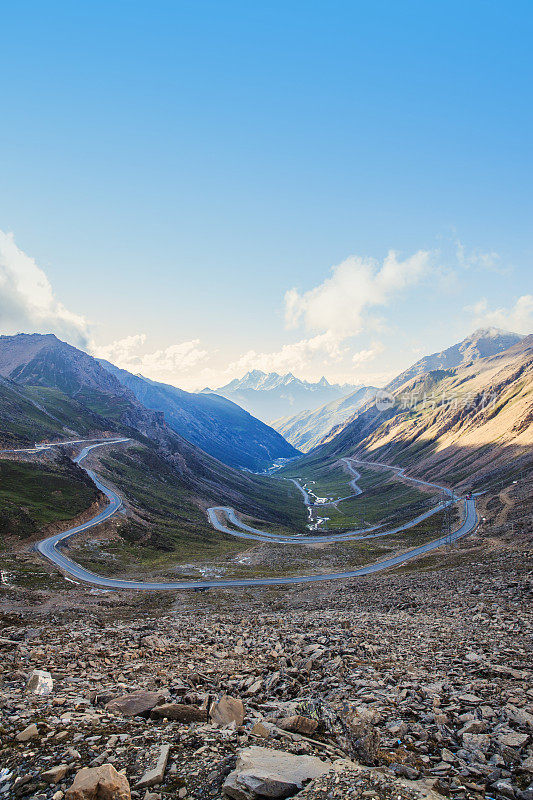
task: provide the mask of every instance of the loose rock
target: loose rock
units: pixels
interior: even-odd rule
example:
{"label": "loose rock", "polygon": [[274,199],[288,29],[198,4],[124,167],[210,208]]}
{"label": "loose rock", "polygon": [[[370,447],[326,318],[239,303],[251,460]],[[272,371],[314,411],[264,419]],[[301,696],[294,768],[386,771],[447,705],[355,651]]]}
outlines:
{"label": "loose rock", "polygon": [[166,693],[140,690],[116,698],[107,703],[106,708],[109,712],[120,714],[129,717],[148,714],[153,708],[164,703],[167,697]]}
{"label": "loose rock", "polygon": [[41,696],[49,695],[53,690],[53,680],[50,672],[45,670],[35,669],[31,674],[26,685],[26,692]]}
{"label": "loose rock", "polygon": [[291,797],[309,781],[326,773],[331,768],[330,764],[312,756],[295,756],[282,751],[253,746],[239,752],[235,770],[228,776],[223,787],[225,794],[235,800],[245,800],[265,797],[270,798],[284,798]]}
{"label": "loose rock", "polygon": [[209,714],[212,720],[217,724],[223,726],[233,723],[238,727],[242,725],[244,720],[244,706],[240,699],[224,695],[220,700],[212,705]]}
{"label": "loose rock", "polygon": [[128,779],[122,774],[118,773],[111,764],[105,764],[96,768],[84,768],[78,772],[72,785],[65,794],[66,800],[131,800],[131,794]]}

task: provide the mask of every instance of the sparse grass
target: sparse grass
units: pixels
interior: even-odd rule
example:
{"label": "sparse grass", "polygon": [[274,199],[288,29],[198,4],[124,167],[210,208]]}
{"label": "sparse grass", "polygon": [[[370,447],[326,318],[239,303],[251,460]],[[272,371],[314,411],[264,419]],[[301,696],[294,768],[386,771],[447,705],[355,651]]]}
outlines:
{"label": "sparse grass", "polygon": [[106,419],[116,421],[120,421],[123,415],[131,408],[131,404],[128,400],[118,398],[114,395],[108,395],[101,392],[96,392],[85,389],[77,394],[79,401],[88,409],[95,414],[97,414]]}
{"label": "sparse grass", "polygon": [[[2,428],[0,439],[4,447],[31,445],[37,441],[63,437],[74,432],[81,437],[102,430],[103,420],[99,418],[91,411],[59,390],[42,386],[18,386],[7,384],[0,384],[0,406],[2,410]],[[113,423],[109,423],[106,428],[113,428]]]}
{"label": "sparse grass", "polygon": [[90,410],[58,389],[41,386],[24,386],[24,392],[58,421],[58,432],[63,435],[65,428],[76,431],[81,437],[90,435],[102,422],[95,418]]}
{"label": "sparse grass", "polygon": [[424,510],[428,509],[434,501],[425,493],[395,479],[391,478],[375,488],[365,490],[363,494],[340,502],[337,508],[329,506],[326,514],[330,517],[329,527],[334,528],[345,527],[361,523],[373,524],[384,521],[397,522],[415,517]]}
{"label": "sparse grass", "polygon": [[[135,513],[135,518],[119,519],[115,530],[120,536],[99,546],[86,543],[79,545],[74,541],[68,546],[71,556],[88,568],[111,575],[132,571],[138,572],[167,570],[184,563],[211,563],[220,558],[235,555],[247,547],[250,543],[212,529],[204,510],[195,502],[190,489],[169,465],[147,448],[141,445],[128,447],[127,451],[116,448],[101,455],[99,473],[113,483]],[[288,482],[263,478],[252,483],[266,493],[269,487],[272,491],[271,503],[278,501],[290,509],[295,506],[295,516],[306,516],[295,486]]]}
{"label": "sparse grass", "polygon": [[[440,514],[404,534],[382,538],[327,545],[320,549],[302,545],[281,545],[243,540],[215,531],[209,523],[203,508],[195,502],[185,478],[180,479],[175,470],[152,449],[140,444],[132,444],[125,449],[115,448],[101,452],[99,472],[116,486],[135,515],[115,518],[112,523],[113,537],[106,539],[73,540],[68,546],[71,557],[93,571],[111,576],[188,578],[195,580],[206,574],[237,578],[349,570],[436,537],[440,532]],[[347,514],[329,507],[339,518],[331,522],[337,527],[345,528],[363,513],[366,520],[379,519],[399,511],[410,517],[415,516],[417,503],[428,500],[427,494],[411,488],[386,471],[357,465],[364,494],[339,505]],[[265,499],[293,524],[253,520],[253,524],[262,529],[278,533],[305,532],[306,511],[297,488],[289,481],[278,476],[272,478],[244,475],[242,479],[252,486],[256,503]],[[28,477],[19,475],[17,481],[25,484],[26,496],[31,495],[36,506],[41,506],[44,498],[48,498],[40,518],[40,524],[47,524],[46,513],[66,511],[54,499],[49,487],[41,480],[32,484]],[[324,465],[317,475],[321,491],[337,489],[341,495],[349,491],[350,474],[337,463]],[[238,558],[245,550],[253,563],[239,563]],[[32,471],[34,465],[16,463],[16,468]],[[66,494],[65,503],[72,509],[72,498]],[[16,487],[17,477],[3,486]],[[215,486],[213,505],[218,500]]]}
{"label": "sparse grass", "polygon": [[[153,521],[164,516],[174,530],[177,524],[194,533],[200,530],[213,532],[199,501],[195,502],[193,490],[186,474],[182,477],[154,451],[140,445],[123,450],[116,449],[101,455],[100,461],[109,480],[113,481],[121,491],[139,511],[141,515],[146,514]],[[247,513],[246,504],[262,509],[265,517],[282,524],[297,525],[305,522],[306,512],[297,489],[290,481],[242,473],[242,477],[231,472],[232,483],[231,488],[224,483],[225,475],[221,466],[220,483],[207,482],[201,496],[210,505],[224,504],[221,495],[232,492],[231,504]]]}
{"label": "sparse grass", "polygon": [[63,430],[60,422],[38,408],[31,401],[29,392],[26,397],[26,389],[21,387],[14,388],[8,385],[0,384],[0,405],[2,409],[2,423],[1,440],[3,448],[15,447],[21,444],[32,444],[37,440],[53,434],[58,434]]}
{"label": "sparse grass", "polygon": [[10,593],[12,586],[21,589],[56,591],[73,588],[74,584],[66,580],[60,572],[50,565],[33,555],[17,553],[19,554],[4,554],[2,558],[2,570],[6,577],[6,583],[0,584],[0,593]]}
{"label": "sparse grass", "polygon": [[[313,546],[302,544],[286,545],[225,537],[196,543],[185,541],[171,552],[163,554],[156,549],[148,546],[127,545],[119,540],[106,541],[102,543],[88,542],[70,551],[70,555],[93,571],[108,575],[171,580],[188,579],[193,580],[217,576],[230,579],[283,575],[314,574],[350,570],[388,557],[393,554],[416,547],[441,535],[444,514],[440,513],[407,531],[386,537]],[[456,513],[451,526],[456,527],[459,518]],[[245,564],[237,560],[246,553]]]}
{"label": "sparse grass", "polygon": [[0,463],[0,535],[2,539],[10,535],[26,538],[34,535],[43,527],[53,523],[72,519],[89,507],[96,499],[98,495],[96,488],[70,465],[60,466],[33,464],[2,459]]}

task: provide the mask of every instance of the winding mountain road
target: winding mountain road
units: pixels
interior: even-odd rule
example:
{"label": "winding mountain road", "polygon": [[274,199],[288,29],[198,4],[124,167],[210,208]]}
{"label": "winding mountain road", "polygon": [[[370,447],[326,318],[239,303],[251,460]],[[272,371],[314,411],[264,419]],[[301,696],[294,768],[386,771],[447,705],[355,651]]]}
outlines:
{"label": "winding mountain road", "polygon": [[[98,488],[109,500],[109,505],[90,520],[39,542],[35,547],[40,553],[71,577],[105,589],[166,590],[197,589],[268,586],[318,582],[328,580],[347,579],[372,574],[406,562],[465,536],[475,528],[478,521],[474,498],[468,498],[464,500],[465,515],[463,523],[456,531],[393,557],[350,571],[284,577],[204,580],[200,581],[152,581],[124,580],[97,575],[71,560],[60,551],[57,546],[76,534],[100,524],[117,512],[122,505],[122,500],[116,492],[101,481],[93,471],[81,465],[88,453],[95,448],[130,441],[125,438],[110,440],[75,440],[37,445],[26,450],[10,450],[1,452],[39,452],[52,447],[82,443],[87,444],[73,460],[83,468]],[[335,541],[353,538],[363,539],[386,535],[407,529],[439,510],[438,506],[424,514],[392,531],[361,535],[357,532],[319,536],[305,536],[284,537],[266,533],[247,525],[237,518],[235,511],[229,507],[216,507],[208,509],[209,518],[215,529],[234,536],[286,544]],[[222,511],[231,523],[239,527],[237,531],[224,526],[217,517]],[[448,502],[453,502],[455,496],[451,490],[446,490],[452,499]],[[418,483],[436,486],[427,482],[408,478]],[[404,476],[401,468],[393,468]]]}
{"label": "winding mountain road", "polygon": [[[346,457],[341,460],[346,464],[346,465],[353,477],[349,484],[354,491],[354,494],[351,496],[358,496],[362,494],[362,490],[356,482],[361,478],[361,474],[354,468],[352,462],[356,459],[351,459]],[[341,498],[335,502],[341,501],[349,498]]]}
{"label": "winding mountain road", "polygon": [[[332,543],[353,540],[361,540],[384,537],[399,533],[414,527],[454,503],[457,498],[449,488],[405,475],[405,469],[377,462],[366,462],[354,458],[346,457],[340,460],[345,462],[350,472],[354,476],[350,484],[355,493],[348,496],[339,498],[329,503],[321,503],[319,507],[322,508],[362,494],[362,489],[356,484],[361,475],[353,466],[353,462],[373,467],[376,466],[391,469],[404,479],[420,485],[435,488],[447,494],[450,499],[442,501],[409,521],[398,526],[384,531],[379,525],[338,533],[282,535],[269,533],[248,525],[236,516],[235,510],[231,507],[220,506],[209,508],[207,512],[211,525],[221,532],[241,538],[284,544]],[[313,504],[307,491],[296,479],[290,478],[302,494],[306,507],[312,508]],[[221,515],[227,522],[235,527],[231,528],[220,519]]]}

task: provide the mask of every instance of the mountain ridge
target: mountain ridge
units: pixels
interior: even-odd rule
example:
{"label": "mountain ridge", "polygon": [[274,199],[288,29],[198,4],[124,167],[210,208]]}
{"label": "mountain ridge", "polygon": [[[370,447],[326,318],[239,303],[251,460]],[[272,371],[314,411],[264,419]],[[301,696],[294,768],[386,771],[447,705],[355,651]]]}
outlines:
{"label": "mountain ridge", "polygon": [[418,375],[438,369],[452,369],[484,357],[494,355],[507,349],[520,341],[524,337],[515,333],[494,327],[478,328],[470,335],[459,342],[441,351],[425,356],[398,375],[386,387],[386,391],[395,392],[400,386]]}
{"label": "mountain ridge", "polygon": [[[395,391],[393,404],[380,409],[375,403],[365,406],[350,421],[331,432],[314,451],[305,458],[318,462],[328,458],[351,455],[389,463],[400,462],[418,475],[447,477],[452,482],[463,483],[475,475],[478,482],[484,477],[531,460],[533,440],[533,334],[520,338],[517,343],[497,354],[480,358],[451,370],[436,370],[415,376],[404,382]],[[404,405],[403,398],[415,398]]]}
{"label": "mountain ridge", "polygon": [[313,411],[306,410],[295,416],[275,420],[272,424],[284,437],[288,441],[303,452],[308,452],[316,447],[329,432],[333,428],[349,419],[364,405],[374,399],[378,388],[362,386],[349,394],[338,399],[333,400]]}
{"label": "mountain ridge", "polygon": [[116,377],[121,384],[131,390],[138,400],[149,409],[163,412],[167,423],[174,431],[206,452],[229,466],[263,472],[275,460],[282,458],[292,458],[298,455],[298,451],[284,439],[282,435],[228,399],[213,393],[191,393],[173,386],[148,379],[141,375],[134,375],[103,360],[98,360],[103,367]]}

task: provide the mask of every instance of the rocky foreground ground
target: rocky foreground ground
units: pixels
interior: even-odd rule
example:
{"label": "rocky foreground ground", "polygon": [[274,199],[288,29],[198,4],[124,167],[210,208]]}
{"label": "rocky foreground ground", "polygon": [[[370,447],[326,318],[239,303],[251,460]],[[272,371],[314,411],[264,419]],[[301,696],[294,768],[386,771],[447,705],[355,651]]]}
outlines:
{"label": "rocky foreground ground", "polygon": [[299,797],[308,800],[352,798],[498,798],[533,800],[533,673],[531,655],[533,624],[533,578],[531,550],[487,552],[484,556],[437,571],[400,572],[353,581],[279,590],[155,595],[99,594],[81,587],[64,594],[63,604],[43,602],[31,609],[5,591],[0,635],[2,692],[0,797],[79,800],[234,798],[238,799]]}

